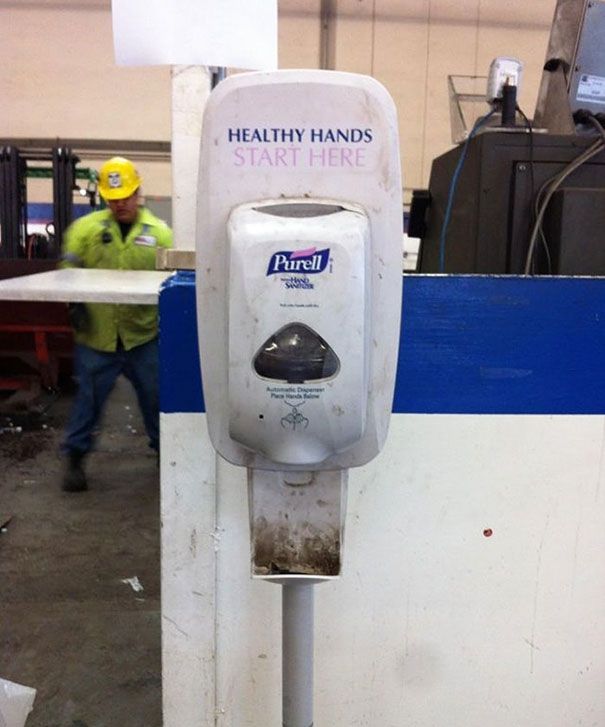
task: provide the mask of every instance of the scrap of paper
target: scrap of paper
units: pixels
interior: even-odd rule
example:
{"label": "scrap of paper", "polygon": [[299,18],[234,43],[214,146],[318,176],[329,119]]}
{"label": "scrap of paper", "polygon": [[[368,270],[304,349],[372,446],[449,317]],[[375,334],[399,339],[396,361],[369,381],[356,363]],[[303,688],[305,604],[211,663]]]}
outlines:
{"label": "scrap of paper", "polygon": [[112,15],[115,57],[118,65],[194,65],[227,67],[254,70],[272,70],[277,68],[277,0],[135,0],[112,0]]}

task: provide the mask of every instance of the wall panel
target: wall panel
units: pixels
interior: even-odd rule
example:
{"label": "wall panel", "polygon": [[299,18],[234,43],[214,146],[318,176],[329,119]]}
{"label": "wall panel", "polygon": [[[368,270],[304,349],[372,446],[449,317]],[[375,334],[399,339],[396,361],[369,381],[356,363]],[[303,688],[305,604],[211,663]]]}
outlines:
{"label": "wall panel", "polygon": [[80,8],[80,3],[73,3],[73,10],[66,10],[64,5],[31,8],[27,3],[22,10],[13,3],[10,7],[0,6],[0,19],[3,27],[10,27],[11,32],[4,34],[1,53],[4,67],[11,70],[0,77],[0,93],[10,102],[10,115],[3,118],[1,132],[5,136],[49,136],[165,140],[170,138],[170,76],[168,67],[123,68],[114,64],[110,11],[102,8],[87,10]]}
{"label": "wall panel", "polygon": [[279,68],[318,68],[320,56],[320,0],[279,0],[278,46]]}
{"label": "wall panel", "polygon": [[[334,17],[327,28],[337,70],[373,74],[392,93],[399,111],[405,185],[409,188],[427,185],[432,159],[451,147],[447,74],[486,75],[491,61],[496,55],[514,55],[526,63],[520,101],[527,114],[532,116],[556,0],[510,0],[504,4],[499,0],[333,0]],[[5,72],[0,77],[0,91],[6,111],[0,118],[0,137],[72,137],[170,140],[170,75],[168,67],[122,68],[114,65],[109,0],[74,1],[50,0],[0,0],[0,23],[11,32],[4,34],[0,57]],[[284,68],[319,68],[321,56],[321,0],[279,0],[279,65]],[[168,165],[143,165],[149,194],[170,194]]]}
{"label": "wall panel", "polygon": [[427,64],[429,45],[428,21],[429,0],[420,1],[414,4],[414,13],[402,14],[395,13],[392,0],[377,0],[374,27],[373,75],[387,87],[393,97],[398,110],[399,126],[403,164],[403,182],[405,187],[416,187],[423,184],[421,174],[424,137],[424,120],[427,97]]}
{"label": "wall panel", "polygon": [[424,184],[428,183],[432,159],[452,147],[447,80],[449,74],[474,75],[476,66],[476,45],[478,10],[478,0],[468,0],[458,3],[447,0],[431,0],[429,8],[429,43],[427,65],[427,93],[424,120],[424,141],[422,153],[422,167],[420,171]]}
{"label": "wall panel", "polygon": [[374,36],[375,0],[339,0],[336,4],[336,19],[329,31],[335,33],[336,52],[335,57],[335,69],[345,71],[372,75],[374,59]]}

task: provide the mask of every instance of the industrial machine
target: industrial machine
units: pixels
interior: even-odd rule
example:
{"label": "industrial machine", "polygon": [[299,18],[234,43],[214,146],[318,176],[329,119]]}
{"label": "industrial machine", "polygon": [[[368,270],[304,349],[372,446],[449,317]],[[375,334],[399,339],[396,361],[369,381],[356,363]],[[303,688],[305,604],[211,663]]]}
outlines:
{"label": "industrial machine", "polygon": [[[74,191],[79,191],[82,196],[87,197],[92,207],[96,206],[97,198],[96,188],[97,174],[93,169],[78,167],[79,159],[69,147],[58,146],[46,151],[29,152],[10,145],[0,146],[0,256],[1,260],[32,259],[56,259],[60,252],[60,244],[64,231],[71,222],[75,212],[73,202]],[[52,182],[52,223],[44,235],[33,233],[28,229],[28,207],[27,178],[49,178]],[[77,180],[85,180],[85,185],[80,187]]]}
{"label": "industrial machine", "polygon": [[309,727],[313,721],[313,584],[341,575],[347,469],[363,465],[376,456],[385,442],[391,411],[398,346],[403,233],[397,121],[393,102],[382,86],[369,77],[325,71],[282,71],[237,75],[221,83],[211,95],[204,117],[201,151],[196,270],[200,357],[210,439],[220,456],[248,470],[252,575],[283,585],[283,724],[289,727]]}
{"label": "industrial machine", "polygon": [[[68,146],[57,146],[46,150],[26,151],[12,145],[0,146],[0,280],[55,269],[60,253],[63,233],[77,213],[88,212],[96,202],[96,170],[78,167],[79,159]],[[62,304],[23,302],[0,303],[0,330],[2,337],[0,348],[0,389],[9,392],[26,389],[28,397],[34,398],[41,386],[48,388],[56,387],[61,363],[71,361],[73,345],[66,306]],[[30,214],[32,206],[28,205],[27,180],[46,178],[52,183],[52,207],[44,216],[51,219],[42,225],[35,223]],[[88,199],[89,205],[73,205],[75,190]]]}
{"label": "industrial machine", "polygon": [[[462,144],[434,160],[428,190],[416,190],[413,198],[409,234],[421,238],[418,268],[419,272],[515,274],[605,275],[605,249],[602,243],[605,192],[605,52],[602,40],[605,33],[605,2],[601,0],[558,0],[533,123],[522,114],[521,119],[505,112],[505,104],[492,89],[487,94],[490,107],[468,132]],[[488,85],[498,89],[498,73],[489,73]],[[504,81],[504,92],[519,81],[509,72],[514,82]]]}

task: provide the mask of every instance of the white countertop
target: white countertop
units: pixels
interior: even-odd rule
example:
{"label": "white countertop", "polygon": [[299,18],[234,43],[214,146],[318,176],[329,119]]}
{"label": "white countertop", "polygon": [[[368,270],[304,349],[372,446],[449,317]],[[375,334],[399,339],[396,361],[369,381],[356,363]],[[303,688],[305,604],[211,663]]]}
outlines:
{"label": "white countertop", "polygon": [[0,300],[71,302],[101,302],[131,304],[157,304],[160,286],[172,273],[172,271],[120,270],[112,270],[69,268],[0,280]]}

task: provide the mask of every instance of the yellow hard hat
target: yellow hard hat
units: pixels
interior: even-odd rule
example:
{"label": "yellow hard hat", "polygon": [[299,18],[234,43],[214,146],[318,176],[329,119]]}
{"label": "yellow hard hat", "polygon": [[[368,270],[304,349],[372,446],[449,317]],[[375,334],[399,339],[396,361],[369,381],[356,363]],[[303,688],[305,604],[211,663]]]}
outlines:
{"label": "yellow hard hat", "polygon": [[100,169],[99,178],[99,192],[105,200],[114,200],[123,199],[129,197],[138,189],[141,184],[141,179],[137,171],[132,162],[125,158],[121,157],[113,157],[104,163]]}

